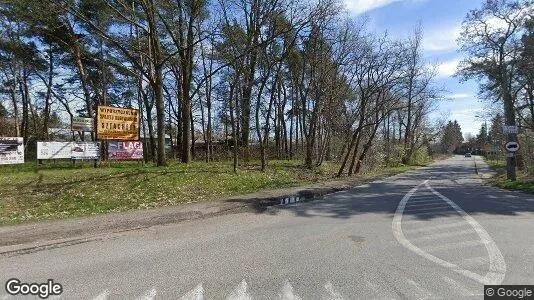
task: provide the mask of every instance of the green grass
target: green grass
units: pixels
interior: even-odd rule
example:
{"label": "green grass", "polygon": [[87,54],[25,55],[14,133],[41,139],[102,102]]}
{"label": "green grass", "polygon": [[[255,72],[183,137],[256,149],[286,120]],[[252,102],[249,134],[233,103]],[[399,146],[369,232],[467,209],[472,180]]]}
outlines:
{"label": "green grass", "polygon": [[[258,162],[251,162],[247,167],[241,167],[238,173],[233,173],[231,162],[196,162],[185,164],[170,162],[169,166],[164,168],[132,162],[103,164],[100,168],[93,168],[91,163],[72,165],[67,161],[54,163],[50,162],[38,167],[35,163],[27,163],[22,165],[0,166],[0,225],[10,224],[49,219],[56,219],[135,209],[141,209],[203,201],[210,201],[232,196],[276,188],[291,187],[332,179],[337,171],[337,164],[325,162],[319,169],[312,171],[306,170],[299,161],[278,160],[269,162],[267,172],[261,172]],[[407,166],[392,168],[382,168],[378,171],[361,174],[358,178],[367,179],[400,173],[415,168]]]}
{"label": "green grass", "polygon": [[489,179],[488,182],[498,187],[505,189],[515,190],[519,190],[531,193],[534,193],[534,178],[525,172],[518,170],[516,174],[517,180],[515,181],[508,180],[506,177],[506,162],[503,160],[486,159],[486,163],[493,169],[497,172],[497,175]]}

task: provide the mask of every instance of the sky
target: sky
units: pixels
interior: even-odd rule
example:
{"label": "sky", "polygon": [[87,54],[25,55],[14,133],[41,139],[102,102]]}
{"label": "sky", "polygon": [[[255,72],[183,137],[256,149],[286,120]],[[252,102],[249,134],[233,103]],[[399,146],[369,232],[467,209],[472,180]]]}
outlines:
{"label": "sky", "polygon": [[464,136],[469,133],[476,135],[484,121],[485,109],[489,104],[477,98],[478,84],[474,79],[461,83],[459,78],[453,77],[458,63],[465,54],[458,51],[456,40],[459,36],[462,22],[470,10],[481,8],[483,0],[344,0],[347,8],[351,15],[355,17],[366,17],[371,30],[382,32],[387,30],[391,37],[404,38],[412,34],[417,23],[421,22],[423,29],[423,54],[429,63],[434,63],[438,65],[438,72],[435,82],[438,87],[443,88],[447,99],[439,103],[438,110],[432,113],[432,118],[436,119],[446,117],[450,120],[457,120],[461,127]]}

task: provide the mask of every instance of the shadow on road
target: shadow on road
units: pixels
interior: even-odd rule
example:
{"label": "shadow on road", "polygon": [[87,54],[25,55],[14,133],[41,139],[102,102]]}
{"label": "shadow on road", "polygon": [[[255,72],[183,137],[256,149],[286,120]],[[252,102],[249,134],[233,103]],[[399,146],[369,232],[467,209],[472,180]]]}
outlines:
{"label": "shadow on road", "polygon": [[[392,218],[401,199],[414,187],[427,180],[434,189],[454,202],[470,215],[483,214],[514,216],[523,213],[534,213],[534,195],[513,191],[502,190],[488,185],[476,176],[473,168],[462,165],[450,165],[445,163],[431,166],[422,170],[414,171],[395,176],[384,181],[378,181],[348,190],[328,194],[320,193],[298,194],[280,198],[241,200],[226,200],[230,202],[244,203],[256,213],[278,214],[283,211],[290,212],[299,217],[330,216],[328,217],[347,219],[355,215],[368,214],[385,214]],[[458,216],[457,212],[453,210],[429,210],[424,213],[405,211],[403,215],[420,220],[431,220],[439,217]],[[295,202],[304,202],[297,205],[292,205]],[[431,195],[438,200],[439,196]],[[288,201],[290,205],[282,205]]]}

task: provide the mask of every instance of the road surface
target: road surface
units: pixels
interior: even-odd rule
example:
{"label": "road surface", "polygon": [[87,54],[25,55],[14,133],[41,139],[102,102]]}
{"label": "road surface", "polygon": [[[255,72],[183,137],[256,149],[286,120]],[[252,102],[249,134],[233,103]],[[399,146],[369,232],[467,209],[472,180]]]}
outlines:
{"label": "road surface", "polygon": [[[0,279],[3,284],[10,278],[17,278],[24,282],[45,282],[49,278],[61,284],[64,290],[59,299],[465,299],[483,299],[483,284],[534,284],[534,196],[517,192],[505,191],[485,185],[473,172],[473,159],[457,156],[428,167],[327,196],[320,200],[270,208],[266,211],[241,213],[115,234],[101,240],[25,254],[0,257]],[[0,291],[0,299],[13,299],[4,291]]]}

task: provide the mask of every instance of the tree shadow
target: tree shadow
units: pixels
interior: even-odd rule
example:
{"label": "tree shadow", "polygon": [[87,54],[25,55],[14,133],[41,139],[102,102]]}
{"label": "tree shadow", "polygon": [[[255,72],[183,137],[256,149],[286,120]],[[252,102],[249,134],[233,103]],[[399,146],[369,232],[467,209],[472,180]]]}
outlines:
{"label": "tree shadow", "polygon": [[[298,217],[314,217],[318,216],[345,219],[364,214],[380,214],[389,218],[393,217],[402,198],[412,189],[427,180],[434,190],[451,200],[467,213],[471,215],[486,214],[493,215],[516,216],[523,213],[534,213],[534,195],[516,191],[503,190],[484,183],[474,172],[474,168],[462,166],[450,166],[435,165],[415,171],[406,172],[383,181],[376,181],[357,187],[342,191],[308,190],[295,195],[288,195],[284,197],[246,200],[232,199],[226,201],[244,203],[256,213],[276,215],[282,212],[289,212]],[[423,221],[428,221],[438,218],[460,216],[458,212],[452,209],[446,210],[403,211],[403,217]],[[421,185],[419,190],[414,194],[423,193],[428,197],[446,203],[439,196],[432,193],[425,185]],[[294,202],[302,202],[295,206]],[[290,205],[284,205],[285,200]],[[290,201],[295,198],[299,200]]]}

